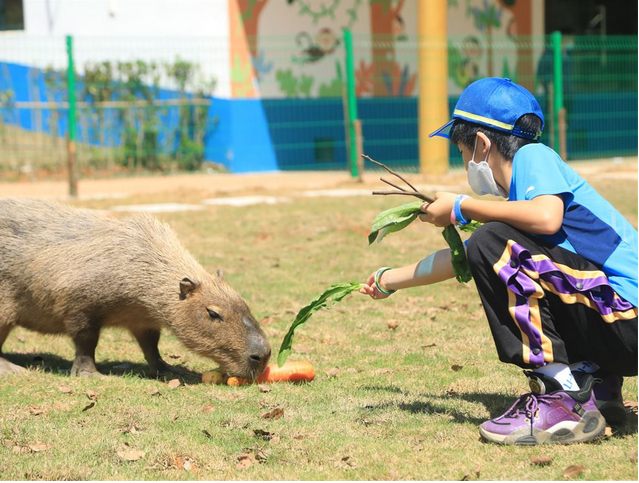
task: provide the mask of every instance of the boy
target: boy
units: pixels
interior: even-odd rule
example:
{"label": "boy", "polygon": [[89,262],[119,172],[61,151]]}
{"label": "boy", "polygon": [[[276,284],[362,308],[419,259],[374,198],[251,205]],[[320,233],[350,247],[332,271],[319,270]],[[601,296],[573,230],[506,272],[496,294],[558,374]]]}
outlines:
{"label": "boy", "polygon": [[[474,220],[485,223],[468,238],[467,250],[469,263],[501,361],[524,367],[532,392],[522,396],[501,416],[480,425],[479,432],[484,440],[505,444],[573,443],[593,440],[604,432],[606,423],[619,424],[626,418],[621,395],[623,376],[637,376],[637,297],[638,238],[633,226],[549,148],[537,142],[543,128],[543,114],[535,98],[526,89],[506,79],[488,78],[471,83],[463,92],[455,108],[452,120],[430,135],[449,137],[461,152],[471,189],[479,195],[489,194],[507,198],[507,202],[483,200],[439,191],[433,203],[422,204],[420,220],[442,227],[452,223],[462,225]],[[375,299],[384,299],[398,289],[426,285],[453,277],[449,250],[441,250],[412,265],[396,269],[384,267],[371,274],[361,292]]]}

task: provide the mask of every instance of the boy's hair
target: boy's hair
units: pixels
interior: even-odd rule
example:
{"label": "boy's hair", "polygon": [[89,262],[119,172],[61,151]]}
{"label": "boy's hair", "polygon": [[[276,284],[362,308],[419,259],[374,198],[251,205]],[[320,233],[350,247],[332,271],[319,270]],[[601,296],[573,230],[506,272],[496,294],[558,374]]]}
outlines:
{"label": "boy's hair", "polygon": [[[450,140],[454,145],[462,144],[468,148],[473,150],[477,132],[481,132],[485,134],[503,157],[508,160],[512,160],[519,149],[528,144],[537,143],[537,140],[528,139],[485,127],[462,119],[455,119],[450,132]],[[519,118],[515,124],[522,129],[531,132],[541,131],[542,123],[541,119],[537,116],[533,114],[526,114]]]}

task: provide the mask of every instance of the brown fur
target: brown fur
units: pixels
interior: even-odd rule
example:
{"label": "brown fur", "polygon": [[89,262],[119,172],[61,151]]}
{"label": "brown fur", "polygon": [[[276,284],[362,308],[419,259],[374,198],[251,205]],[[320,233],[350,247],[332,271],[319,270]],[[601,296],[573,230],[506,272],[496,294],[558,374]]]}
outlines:
{"label": "brown fur", "polygon": [[[247,377],[257,374],[264,368],[270,355],[270,347],[263,332],[253,317],[244,299],[220,276],[214,276],[205,271],[182,245],[168,226],[147,215],[139,215],[117,220],[89,211],[35,199],[0,199],[0,349],[11,328],[18,325],[41,333],[70,335],[76,345],[76,358],[71,374],[90,375],[95,374],[94,353],[102,326],[117,326],[129,329],[138,340],[153,374],[168,369],[156,350],[161,328],[170,328],[186,347],[219,363],[225,372]],[[0,375],[4,366],[0,362]]]}

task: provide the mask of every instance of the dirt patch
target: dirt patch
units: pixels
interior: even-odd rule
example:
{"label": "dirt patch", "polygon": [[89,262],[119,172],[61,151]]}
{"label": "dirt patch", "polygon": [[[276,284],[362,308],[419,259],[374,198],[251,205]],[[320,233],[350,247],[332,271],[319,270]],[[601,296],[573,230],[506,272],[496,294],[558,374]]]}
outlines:
{"label": "dirt patch", "polygon": [[[332,171],[330,172],[286,172],[243,174],[201,174],[165,176],[153,176],[107,179],[88,179],[79,181],[79,199],[120,199],[133,196],[180,192],[200,192],[210,199],[227,196],[266,195],[275,193],[279,196],[285,196],[300,192],[334,190],[341,190],[334,193],[360,192],[387,187],[378,178],[385,175],[383,171],[365,172],[363,182],[356,181],[345,171]],[[617,158],[576,163],[570,164],[587,179],[608,178],[637,179],[637,158]],[[45,198],[68,199],[68,184],[64,181],[41,181],[37,182],[1,183],[1,197],[34,196]],[[462,169],[456,169],[443,176],[433,176],[418,174],[402,174],[423,192],[446,191],[467,191],[466,174]]]}

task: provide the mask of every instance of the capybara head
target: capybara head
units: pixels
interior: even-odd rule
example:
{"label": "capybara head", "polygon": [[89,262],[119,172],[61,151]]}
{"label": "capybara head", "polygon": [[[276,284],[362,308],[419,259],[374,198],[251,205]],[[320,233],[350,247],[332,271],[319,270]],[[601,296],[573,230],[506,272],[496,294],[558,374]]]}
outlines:
{"label": "capybara head", "polygon": [[270,345],[264,333],[252,315],[245,300],[225,281],[220,271],[215,277],[208,274],[200,280],[186,277],[179,282],[179,297],[173,329],[178,338],[190,349],[217,362],[225,373],[231,376],[253,379],[265,369],[271,354]]}

